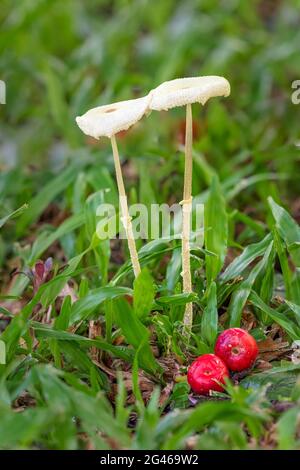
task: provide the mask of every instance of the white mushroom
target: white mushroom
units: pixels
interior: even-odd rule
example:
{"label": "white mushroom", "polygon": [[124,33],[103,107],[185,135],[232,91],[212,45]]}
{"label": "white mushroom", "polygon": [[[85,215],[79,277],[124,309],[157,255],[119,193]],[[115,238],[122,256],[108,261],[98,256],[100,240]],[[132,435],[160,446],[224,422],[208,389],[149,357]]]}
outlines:
{"label": "white mushroom", "polygon": [[152,97],[150,105],[150,109],[159,111],[166,110],[176,107],[198,102],[203,105],[207,102],[209,98],[219,96],[228,96],[230,93],[230,84],[224,77],[214,76],[205,76],[201,77],[182,78],[164,82],[152,91]]}
{"label": "white mushroom", "polygon": [[124,227],[128,242],[128,246],[135,277],[141,272],[138,256],[132,226],[131,219],[128,208],[127,198],[125,190],[121,167],[118,149],[115,136],[119,132],[128,129],[143,117],[148,110],[150,95],[147,95],[146,97],[120,102],[94,108],[88,111],[83,115],[76,118],[77,124],[84,133],[97,139],[104,136],[110,138],[112,147],[119,196],[121,215],[121,220]]}
{"label": "white mushroom", "polygon": [[98,107],[93,108],[88,111],[82,116],[76,117],[76,121],[81,130],[87,135],[91,136],[97,139],[104,136],[110,138],[119,132],[128,129],[143,117],[148,108],[150,98],[150,94],[146,96],[137,99],[118,102]]}
{"label": "white mushroom", "polygon": [[[183,292],[188,293],[192,293],[192,284],[190,264],[190,231],[192,203],[192,142],[193,138],[192,131],[192,104],[198,102],[203,105],[207,102],[209,98],[219,96],[228,96],[230,93],[230,84],[224,77],[214,76],[205,76],[201,77],[183,78],[165,82],[152,91],[152,95],[149,107],[150,109],[159,111],[166,110],[179,106],[186,106],[186,125],[185,148],[185,162],[184,185],[182,205],[182,264]],[[186,303],[184,318],[185,333],[189,335],[192,327],[193,317],[193,312],[192,303]]]}

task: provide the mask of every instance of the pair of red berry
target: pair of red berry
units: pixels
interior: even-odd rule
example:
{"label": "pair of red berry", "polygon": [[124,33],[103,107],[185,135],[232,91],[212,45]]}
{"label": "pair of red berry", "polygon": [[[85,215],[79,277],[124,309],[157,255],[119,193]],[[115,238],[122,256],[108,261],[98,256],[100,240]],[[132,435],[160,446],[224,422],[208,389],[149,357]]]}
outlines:
{"label": "pair of red berry", "polygon": [[258,348],[255,339],[245,330],[238,328],[230,328],[221,333],[217,340],[215,347],[215,354],[205,354],[197,358],[191,365],[188,370],[187,379],[190,386],[195,393],[207,395],[211,390],[218,391],[222,391],[225,380],[229,375],[229,370],[234,371],[241,371],[250,368],[254,363],[258,354]]}

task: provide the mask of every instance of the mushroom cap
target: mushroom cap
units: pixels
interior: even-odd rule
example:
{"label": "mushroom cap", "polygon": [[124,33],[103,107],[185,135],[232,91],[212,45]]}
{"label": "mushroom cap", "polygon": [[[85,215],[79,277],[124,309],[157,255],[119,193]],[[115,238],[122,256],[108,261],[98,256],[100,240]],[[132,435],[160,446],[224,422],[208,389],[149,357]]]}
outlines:
{"label": "mushroom cap", "polygon": [[203,106],[209,98],[219,96],[228,96],[230,93],[230,84],[224,77],[218,76],[204,76],[200,77],[182,78],[164,82],[152,91],[152,98],[150,104],[150,109],[159,111],[194,103],[199,101]]}
{"label": "mushroom cap", "polygon": [[113,103],[108,105],[97,107],[91,109],[81,116],[76,117],[77,124],[84,133],[97,139],[102,136],[111,137],[121,131],[126,130],[140,120],[149,108],[150,94],[141,98]]}

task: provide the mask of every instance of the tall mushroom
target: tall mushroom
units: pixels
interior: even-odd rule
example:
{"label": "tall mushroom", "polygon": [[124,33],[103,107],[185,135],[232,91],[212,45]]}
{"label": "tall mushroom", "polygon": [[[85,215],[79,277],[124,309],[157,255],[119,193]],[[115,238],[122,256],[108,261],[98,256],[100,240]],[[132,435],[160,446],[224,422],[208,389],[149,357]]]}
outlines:
{"label": "tall mushroom", "polygon": [[134,237],[131,220],[129,213],[127,200],[122,173],[118,149],[115,135],[119,132],[126,130],[142,118],[148,109],[150,95],[141,98],[119,102],[91,109],[81,116],[76,118],[77,124],[84,133],[97,139],[104,136],[110,138],[111,142],[114,162],[118,189],[121,214],[121,220],[124,227],[128,243],[129,251],[135,277],[140,273],[140,266]]}
{"label": "tall mushroom", "polygon": [[[193,138],[192,131],[192,104],[198,102],[203,105],[207,102],[209,98],[219,96],[228,96],[230,93],[230,84],[224,77],[214,76],[204,76],[202,77],[183,78],[165,82],[152,91],[152,97],[150,103],[150,109],[159,111],[164,110],[166,111],[177,106],[186,106],[186,125],[185,148],[185,161],[184,184],[182,207],[182,266],[183,292],[188,293],[192,293],[192,282],[190,264],[190,231],[192,203],[192,142]],[[185,309],[184,320],[185,331],[188,336],[192,328],[193,316],[192,303],[187,303]]]}

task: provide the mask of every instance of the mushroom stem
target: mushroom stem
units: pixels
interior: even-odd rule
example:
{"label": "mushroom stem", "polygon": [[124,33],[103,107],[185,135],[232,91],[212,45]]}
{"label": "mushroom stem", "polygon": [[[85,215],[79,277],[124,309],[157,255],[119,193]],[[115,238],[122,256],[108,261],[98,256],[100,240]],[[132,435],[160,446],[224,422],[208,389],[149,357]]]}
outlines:
{"label": "mushroom stem", "polygon": [[121,214],[121,220],[124,227],[127,238],[129,251],[135,277],[137,277],[141,271],[135,242],[131,220],[129,213],[126,194],[124,184],[121,167],[118,149],[116,141],[114,134],[111,138],[111,142],[113,154],[116,176],[119,195],[119,199]]}
{"label": "mushroom stem", "polygon": [[[190,230],[191,222],[192,200],[192,143],[193,139],[192,124],[192,109],[191,104],[187,104],[186,109],[186,124],[185,147],[185,161],[184,184],[182,207],[182,267],[183,289],[183,293],[192,293],[192,285],[190,263]],[[189,336],[192,327],[193,317],[193,306],[191,302],[186,304],[183,322],[185,329],[185,333]]]}

